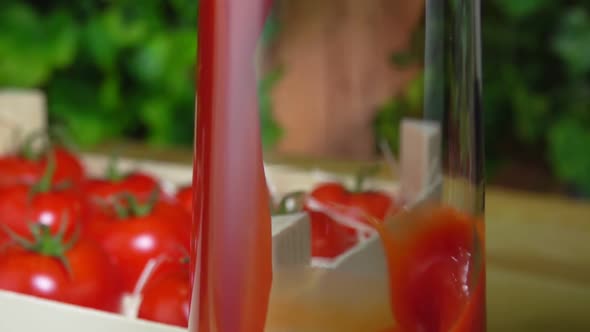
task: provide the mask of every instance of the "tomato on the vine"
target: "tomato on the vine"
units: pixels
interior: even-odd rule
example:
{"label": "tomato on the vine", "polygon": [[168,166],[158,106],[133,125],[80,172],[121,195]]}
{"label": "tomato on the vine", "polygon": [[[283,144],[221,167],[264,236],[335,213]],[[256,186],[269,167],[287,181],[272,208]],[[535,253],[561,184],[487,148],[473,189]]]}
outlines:
{"label": "tomato on the vine", "polygon": [[33,183],[39,179],[41,171],[41,166],[37,162],[26,159],[18,155],[6,155],[0,158],[0,186],[8,186],[18,184],[28,184]]}
{"label": "tomato on the vine", "polygon": [[111,200],[122,194],[131,194],[142,202],[147,201],[155,191],[161,194],[161,189],[157,180],[153,177],[147,174],[138,171],[124,174],[120,173],[117,168],[116,159],[113,158],[107,170],[105,178],[96,178],[87,180],[84,186],[84,190],[86,195],[90,201],[91,205],[95,206]]}
{"label": "tomato on the vine", "polygon": [[112,312],[119,312],[122,294],[116,274],[105,253],[94,243],[73,238],[65,242],[62,233],[53,235],[46,226],[37,224],[33,228],[34,239],[30,241],[14,237],[15,244],[0,252],[0,289],[81,306]]}
{"label": "tomato on the vine", "polygon": [[[54,183],[58,184],[63,183],[69,183],[74,187],[78,187],[83,183],[86,174],[85,169],[79,158],[73,152],[61,147],[56,147],[47,153],[53,153],[55,158],[57,167],[54,177]],[[47,155],[42,159],[41,166],[44,169],[47,165],[49,161],[49,156]]]}
{"label": "tomato on the vine", "polygon": [[40,180],[47,165],[50,158],[54,158],[56,168],[54,176],[52,180],[54,184],[67,183],[73,187],[77,187],[82,183],[85,176],[85,170],[82,164],[75,154],[62,147],[54,147],[46,149],[39,153],[27,152],[28,153],[21,152],[0,157],[0,186],[7,186],[19,184],[31,184]]}
{"label": "tomato on the vine", "polygon": [[327,182],[319,185],[308,195],[303,208],[309,212],[312,225],[312,255],[316,257],[332,258],[345,252],[358,242],[358,230],[335,220],[330,212],[348,218],[357,222],[367,224],[366,217],[372,217],[382,221],[391,213],[395,212],[397,208],[393,199],[386,193],[373,190],[363,190],[363,182],[370,173],[362,172],[357,176],[356,187],[352,190],[347,189],[343,184],[336,182]]}
{"label": "tomato on the vine", "polygon": [[[57,234],[61,227],[65,227],[65,235],[67,239],[72,235],[75,228],[80,226],[83,206],[83,201],[78,192],[52,184],[52,180],[56,164],[51,160],[45,170],[44,174],[37,184],[32,185],[18,184],[0,188],[0,214],[3,227],[7,227],[20,236],[28,239],[32,239],[31,226],[35,224],[42,224],[49,228],[52,234]],[[8,239],[2,234],[0,243],[4,243]]]}
{"label": "tomato on the vine", "polygon": [[157,180],[147,174],[136,172],[124,176],[118,179],[111,178],[103,179],[91,179],[86,182],[85,189],[86,194],[91,198],[96,198],[106,200],[108,200],[122,193],[128,193],[132,194],[142,201],[146,201],[155,190],[161,190]]}
{"label": "tomato on the vine", "polygon": [[85,176],[85,169],[77,156],[62,144],[66,141],[61,133],[58,135],[56,130],[52,130],[48,135],[43,132],[35,132],[26,137],[23,143],[15,152],[0,157],[0,186],[20,184],[31,184],[40,180],[46,167],[50,159],[55,160],[56,168],[53,180],[55,184],[67,182],[71,186],[76,187],[82,182]]}
{"label": "tomato on the vine", "polygon": [[393,199],[386,193],[378,191],[368,191],[356,190],[354,191],[348,190],[342,183],[324,183],[319,185],[310,193],[310,197],[320,204],[324,204],[328,207],[333,206],[345,207],[350,208],[350,213],[356,219],[363,222],[363,218],[358,218],[358,213],[354,213],[355,209],[362,213],[377,219],[383,221],[389,213],[394,212],[396,208]]}
{"label": "tomato on the vine", "polygon": [[188,261],[182,262],[178,260],[164,262],[154,273],[144,287],[142,294],[142,300],[139,312],[139,318],[157,322],[187,328],[188,324],[190,301],[191,297]]}
{"label": "tomato on the vine", "polygon": [[351,232],[351,229],[336,222],[323,212],[317,212],[309,211],[311,223],[312,247],[312,257],[329,258],[334,258],[342,254],[353,247],[358,243],[358,237],[356,232]]}
{"label": "tomato on the vine", "polygon": [[171,203],[154,200],[142,203],[134,195],[124,194],[120,199],[115,201],[114,206],[115,213],[108,211],[97,213],[90,219],[86,229],[86,235],[100,244],[110,257],[113,263],[121,273],[124,289],[128,292],[133,292],[140,276],[148,262],[152,259],[165,255],[173,257],[180,252],[188,252],[190,241],[190,226],[191,218],[182,208]]}

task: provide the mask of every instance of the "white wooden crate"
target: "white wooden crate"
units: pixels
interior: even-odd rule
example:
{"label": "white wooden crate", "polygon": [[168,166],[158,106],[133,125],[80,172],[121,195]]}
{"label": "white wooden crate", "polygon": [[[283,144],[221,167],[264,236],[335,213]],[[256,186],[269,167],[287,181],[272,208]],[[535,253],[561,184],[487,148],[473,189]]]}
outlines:
{"label": "white wooden crate", "polygon": [[[65,332],[83,331],[96,332],[102,331],[123,332],[143,331],[148,332],[177,332],[183,329],[127,318],[120,315],[110,314],[87,309],[0,291],[0,309],[4,313],[0,322],[0,332],[35,332],[42,329]],[[396,197],[409,201],[423,200],[429,197],[425,193],[437,195],[439,186],[440,168],[430,166],[439,162],[437,156],[441,152],[431,146],[439,144],[440,134],[439,129],[430,124],[419,121],[405,122],[402,129],[401,186],[397,182],[375,181],[367,183],[369,187],[386,191]],[[306,214],[295,215],[273,218],[273,267],[277,268],[283,265],[310,265],[310,225]],[[362,273],[369,270],[374,274],[386,276],[385,255],[376,235],[362,241],[349,251],[329,262],[323,261],[322,282],[330,283],[330,276],[342,273]],[[354,178],[333,175],[320,170],[306,171],[284,166],[265,165],[266,176],[272,191],[279,194],[297,191],[310,191],[319,182],[327,180],[337,180],[351,185]],[[179,185],[189,184],[192,179],[192,170],[190,166],[156,161],[144,160],[122,159],[119,165],[122,171],[140,170],[149,173],[162,180],[162,185],[165,191],[172,194]],[[45,125],[45,114],[44,105],[35,102],[38,98],[38,93],[34,92],[28,96],[30,104],[36,106],[26,113],[27,117],[37,117],[35,121],[16,118],[14,124],[29,121],[40,124],[25,129],[23,135],[28,130]],[[83,161],[90,175],[99,176],[103,174],[110,158],[100,155],[83,155]],[[410,142],[421,142],[416,149],[408,149]],[[7,100],[7,96],[0,95],[0,105]],[[27,99],[26,93],[19,92],[19,98]],[[5,114],[9,108],[0,108],[0,115]],[[5,148],[8,142],[0,140],[0,147]],[[417,163],[416,167],[407,167]],[[9,93],[8,98],[14,97]]]}
{"label": "white wooden crate", "polygon": [[[185,331],[185,329],[149,322],[117,314],[108,313],[36,298],[10,292],[0,291],[0,310],[2,314],[0,320],[0,332],[35,332],[40,331],[83,332],[176,332]],[[308,266],[310,261],[310,249],[309,222],[306,214],[296,214],[298,215],[275,217],[272,222],[273,250],[273,269],[284,267],[291,268]]]}

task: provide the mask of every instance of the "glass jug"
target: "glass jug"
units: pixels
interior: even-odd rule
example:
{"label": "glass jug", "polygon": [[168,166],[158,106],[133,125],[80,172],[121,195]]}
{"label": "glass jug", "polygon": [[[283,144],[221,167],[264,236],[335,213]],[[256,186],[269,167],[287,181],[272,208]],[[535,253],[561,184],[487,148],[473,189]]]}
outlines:
{"label": "glass jug", "polygon": [[[199,4],[196,142],[194,176],[195,198],[192,257],[193,291],[190,331],[253,332],[264,331],[485,332],[484,160],[481,101],[480,0],[201,0]],[[367,178],[375,173],[373,166],[363,170],[349,185],[330,175],[292,169],[280,171],[292,182],[273,183],[275,154],[297,155],[320,168],[320,157],[368,159],[378,150],[382,173],[391,170],[395,177],[381,190],[367,185]],[[307,223],[308,249],[311,259],[307,265],[278,264],[272,259],[276,241],[271,232],[280,214],[295,216]]]}

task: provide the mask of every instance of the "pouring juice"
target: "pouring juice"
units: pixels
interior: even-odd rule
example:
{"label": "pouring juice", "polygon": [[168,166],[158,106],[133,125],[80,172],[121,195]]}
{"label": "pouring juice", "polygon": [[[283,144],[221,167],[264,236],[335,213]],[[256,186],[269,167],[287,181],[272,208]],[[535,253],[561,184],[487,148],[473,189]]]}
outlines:
{"label": "pouring juice", "polygon": [[[305,196],[322,202],[324,209],[311,215],[323,215],[321,220],[312,218],[312,237],[323,236],[324,244],[335,239],[328,229],[339,229],[338,234],[358,234],[358,246],[342,250],[360,250],[371,240],[380,244],[374,258],[375,265],[365,264],[359,269],[344,269],[338,266],[350,252],[344,251],[337,258],[315,257],[309,266],[272,268],[271,221],[269,195],[263,165],[260,119],[268,115],[268,105],[279,106],[274,110],[292,110],[282,118],[294,119],[293,102],[303,108],[313,103],[306,99],[288,98],[306,90],[311,100],[322,99],[314,106],[319,113],[339,104],[344,118],[347,105],[332,102],[337,96],[340,80],[352,84],[354,112],[361,113],[365,102],[377,93],[365,93],[376,82],[361,77],[372,62],[387,62],[390,58],[361,51],[340,55],[351,61],[350,74],[323,71],[324,66],[333,68],[327,55],[334,55],[336,41],[330,37],[341,36],[342,28],[354,36],[363,26],[384,23],[370,17],[392,20],[404,8],[411,12],[410,0],[390,0],[390,5],[380,7],[369,0],[336,1],[332,0],[301,1],[297,0],[202,0],[199,4],[199,41],[195,178],[196,197],[193,242],[194,284],[190,332],[281,332],[485,332],[485,256],[483,156],[481,109],[479,0],[426,0],[422,9],[421,20],[406,20],[422,24],[425,32],[423,62],[415,68],[423,72],[422,99],[423,117],[436,125],[442,137],[430,167],[440,170],[443,190],[424,199],[391,199],[398,206],[382,219],[370,214],[370,202],[359,198],[362,192],[343,189],[320,197],[314,190]],[[266,73],[278,57],[284,61],[282,93],[272,94],[264,83]],[[263,31],[263,22],[269,20],[269,14],[274,22],[288,22],[278,31]],[[273,59],[258,67],[260,54]],[[261,40],[272,34],[277,41]],[[300,30],[292,28],[300,20]]]}

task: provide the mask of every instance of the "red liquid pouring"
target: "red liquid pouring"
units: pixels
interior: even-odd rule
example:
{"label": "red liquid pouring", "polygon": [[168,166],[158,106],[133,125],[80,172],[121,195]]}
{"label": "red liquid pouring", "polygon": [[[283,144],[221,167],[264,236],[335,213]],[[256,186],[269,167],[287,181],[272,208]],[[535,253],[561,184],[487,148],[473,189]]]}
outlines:
{"label": "red liquid pouring", "polygon": [[485,332],[485,271],[483,247],[484,230],[483,222],[461,213],[449,207],[428,207],[409,212],[403,219],[404,225],[392,231],[378,224],[378,229],[385,249],[389,267],[389,276],[393,314],[399,326],[389,331],[400,332],[422,331],[427,332]]}
{"label": "red liquid pouring", "polygon": [[263,0],[205,0],[200,2],[198,86],[198,106],[196,140],[195,179],[194,239],[198,239],[192,248],[194,285],[191,315],[190,331],[255,332],[264,331],[272,275],[271,258],[271,221],[262,160],[258,110],[256,74],[254,70],[255,52],[263,21]]}

